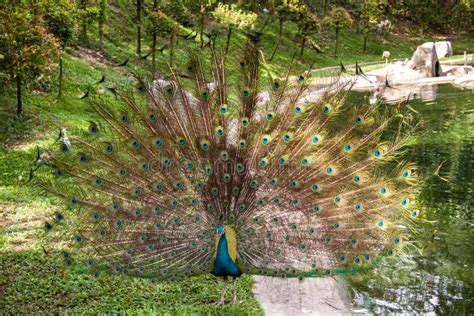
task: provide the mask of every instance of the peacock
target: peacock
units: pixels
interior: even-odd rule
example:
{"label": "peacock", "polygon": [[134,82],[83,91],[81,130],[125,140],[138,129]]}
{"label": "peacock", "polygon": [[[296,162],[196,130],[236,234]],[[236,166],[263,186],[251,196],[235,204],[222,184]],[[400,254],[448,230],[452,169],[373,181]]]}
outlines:
{"label": "peacock", "polygon": [[56,143],[43,151],[32,181],[38,189],[57,198],[59,206],[53,217],[44,224],[47,234],[59,242],[66,266],[93,274],[116,273],[165,282],[209,272],[224,279],[224,289],[218,303],[223,305],[228,282],[234,283],[233,303],[237,302],[236,279],[244,273],[285,278],[325,277],[365,271],[384,258],[399,258],[416,245],[420,208],[416,200],[422,179],[415,164],[405,160],[411,136],[418,131],[419,117],[402,104],[391,105],[348,102],[348,93],[354,78],[345,73],[328,80],[315,79],[309,69],[295,73],[296,66],[291,65],[277,76],[272,74],[258,46],[248,44],[239,60],[231,60],[215,51],[207,58],[188,52],[189,63],[164,69],[150,81],[134,76],[136,84],[132,89],[114,90],[114,103],[105,95],[91,93],[87,100],[98,119],[85,122],[83,130],[66,133],[64,128]]}

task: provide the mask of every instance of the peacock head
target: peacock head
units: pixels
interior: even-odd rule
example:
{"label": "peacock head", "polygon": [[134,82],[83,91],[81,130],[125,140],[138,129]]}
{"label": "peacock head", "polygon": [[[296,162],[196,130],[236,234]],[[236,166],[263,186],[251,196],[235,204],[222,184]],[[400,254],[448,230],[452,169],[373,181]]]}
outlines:
{"label": "peacock head", "polygon": [[225,229],[223,225],[219,225],[221,226],[218,226],[217,231],[217,233],[219,237],[223,235],[225,233]]}

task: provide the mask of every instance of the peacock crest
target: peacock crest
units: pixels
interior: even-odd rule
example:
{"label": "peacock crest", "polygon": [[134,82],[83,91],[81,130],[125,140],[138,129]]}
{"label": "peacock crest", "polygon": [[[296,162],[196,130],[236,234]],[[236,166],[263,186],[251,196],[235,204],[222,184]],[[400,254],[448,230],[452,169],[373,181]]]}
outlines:
{"label": "peacock crest", "polygon": [[354,104],[347,101],[347,91],[351,83],[344,75],[330,83],[318,85],[318,79],[311,81],[309,70],[293,77],[291,67],[278,78],[270,75],[261,61],[257,48],[248,48],[241,61],[226,61],[215,52],[209,62],[190,54],[190,63],[179,69],[169,69],[165,75],[149,83],[139,79],[134,93],[117,93],[122,107],[112,106],[105,97],[91,96],[91,106],[100,118],[80,133],[63,135],[59,142],[46,152],[43,164],[49,166],[37,170],[34,180],[38,186],[60,198],[65,204],[46,225],[49,234],[62,241],[65,264],[97,274],[106,271],[156,279],[173,279],[213,271],[219,241],[216,230],[225,226],[228,250],[241,273],[261,274],[282,277],[299,277],[343,274],[364,270],[382,258],[402,254],[407,245],[414,245],[417,218],[420,214],[416,200],[419,177],[416,166],[404,160],[406,145],[418,124],[402,105]]}

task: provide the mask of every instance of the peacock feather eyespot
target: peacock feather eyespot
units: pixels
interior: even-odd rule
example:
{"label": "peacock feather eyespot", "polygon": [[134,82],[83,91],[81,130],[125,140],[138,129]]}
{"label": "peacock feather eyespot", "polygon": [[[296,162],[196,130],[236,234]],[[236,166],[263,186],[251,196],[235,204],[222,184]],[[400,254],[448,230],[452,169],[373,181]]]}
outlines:
{"label": "peacock feather eyespot", "polygon": [[224,105],[221,105],[220,109],[220,113],[223,114],[227,113],[228,109],[228,106],[226,104],[222,104]]}
{"label": "peacock feather eyespot", "polygon": [[299,247],[300,250],[303,251],[306,249],[306,245],[304,244],[300,244]]}
{"label": "peacock feather eyespot", "polygon": [[262,158],[259,162],[259,166],[262,167],[266,167],[268,164],[268,160],[266,158]]}
{"label": "peacock feather eyespot", "polygon": [[353,177],[353,181],[355,184],[359,184],[361,181],[361,177],[358,175],[354,175]]}
{"label": "peacock feather eyespot", "polygon": [[376,158],[380,158],[382,157],[382,153],[380,149],[375,149],[377,150],[374,150],[373,156]]}
{"label": "peacock feather eyespot", "polygon": [[291,236],[289,235],[285,235],[284,238],[285,241],[290,241],[291,240]]}
{"label": "peacock feather eyespot", "polygon": [[166,86],[168,87],[164,87],[166,88],[164,89],[166,93],[170,96],[173,96],[174,92],[174,90],[172,86]]}
{"label": "peacock feather eyespot", "polygon": [[154,120],[155,122],[157,118],[156,114],[152,113],[151,114],[150,113],[148,117],[149,119],[149,120],[154,122]]}
{"label": "peacock feather eyespot", "polygon": [[279,165],[284,165],[286,162],[285,158],[283,157],[279,158],[278,161]]}
{"label": "peacock feather eyespot", "polygon": [[232,190],[232,194],[235,196],[239,194],[240,192],[240,188],[238,187],[233,187]]}
{"label": "peacock feather eyespot", "polygon": [[274,119],[275,115],[275,113],[273,112],[268,112],[265,117],[266,117],[267,122],[268,121],[272,121]]}
{"label": "peacock feather eyespot", "polygon": [[63,172],[59,169],[57,169],[56,172],[56,176],[58,177],[62,177],[63,176]]}
{"label": "peacock feather eyespot", "polygon": [[231,175],[227,173],[226,172],[223,176],[223,179],[224,183],[229,183],[231,179]]}
{"label": "peacock feather eyespot", "polygon": [[142,163],[142,168],[144,171],[148,171],[150,166],[149,163],[145,162],[146,163]]}
{"label": "peacock feather eyespot", "polygon": [[277,205],[280,204],[281,200],[279,197],[274,197],[273,199],[273,203]]}
{"label": "peacock feather eyespot", "polygon": [[68,144],[62,143],[64,144],[61,144],[60,148],[61,152],[65,153],[69,151],[70,148]]}
{"label": "peacock feather eyespot", "polygon": [[222,126],[218,126],[215,128],[215,132],[216,136],[221,137],[224,135],[224,130]]}
{"label": "peacock feather eyespot", "polygon": [[256,180],[252,180],[250,183],[250,187],[253,189],[255,189],[257,187],[258,183]]}
{"label": "peacock feather eyespot", "polygon": [[305,77],[304,75],[299,75],[298,78],[298,82],[302,83],[303,82],[304,82],[306,78]]}
{"label": "peacock feather eyespot", "polygon": [[158,222],[156,224],[155,222],[155,226],[158,230],[159,229],[162,227],[162,224]]}
{"label": "peacock feather eyespot", "polygon": [[276,82],[275,80],[272,84],[272,88],[275,90],[278,90],[281,86],[280,82],[276,80]]}
{"label": "peacock feather eyespot", "polygon": [[123,114],[120,119],[122,123],[126,124],[126,122],[127,124],[129,120],[128,116],[129,115]]}
{"label": "peacock feather eyespot", "polygon": [[339,261],[344,262],[345,260],[345,256],[344,255],[340,255],[339,257]]}
{"label": "peacock feather eyespot", "polygon": [[292,230],[296,230],[298,227],[299,226],[295,223],[292,223],[290,226],[290,227]]}
{"label": "peacock feather eyespot", "polygon": [[200,181],[199,180],[196,184],[196,189],[200,190],[204,188],[204,184]]}
{"label": "peacock feather eyespot", "polygon": [[315,183],[311,185],[311,191],[314,192],[319,192],[320,190],[320,186],[317,184]]}
{"label": "peacock feather eyespot", "polygon": [[249,122],[250,122],[248,118],[244,117],[241,119],[241,124],[243,127],[247,127],[249,126]]}
{"label": "peacock feather eyespot", "polygon": [[47,222],[45,222],[44,226],[47,231],[48,229],[48,231],[52,229],[53,227],[53,225],[51,223]]}
{"label": "peacock feather eyespot", "polygon": [[357,240],[355,239],[353,239],[350,241],[352,245],[356,245],[357,244]]}
{"label": "peacock feather eyespot", "polygon": [[215,196],[217,196],[219,193],[219,189],[216,187],[212,187],[211,190],[211,194]]}
{"label": "peacock feather eyespot", "polygon": [[257,205],[262,206],[266,204],[264,199],[260,198],[262,199],[258,199],[257,201]]}
{"label": "peacock feather eyespot", "polygon": [[139,149],[140,147],[140,142],[137,140],[133,140],[132,143],[132,147],[135,149]]}
{"label": "peacock feather eyespot", "polygon": [[97,185],[101,185],[103,181],[102,180],[101,178],[96,178],[95,181],[96,186]]}
{"label": "peacock feather eyespot", "polygon": [[299,199],[294,199],[293,198],[292,203],[294,206],[299,206],[301,202],[300,201]]}
{"label": "peacock feather eyespot", "polygon": [[364,258],[365,261],[368,262],[370,261],[371,257],[369,255],[365,255]]}
{"label": "peacock feather eyespot", "polygon": [[121,227],[125,224],[124,223],[123,221],[119,219],[120,220],[116,220],[115,224],[117,227]]}
{"label": "peacock feather eyespot", "polygon": [[115,210],[120,210],[121,207],[119,202],[115,202],[112,204],[112,208]]}
{"label": "peacock feather eyespot", "polygon": [[201,94],[201,96],[205,99],[207,99],[209,96],[209,91],[203,91]]}
{"label": "peacock feather eyespot", "polygon": [[314,145],[317,145],[321,143],[322,137],[321,135],[313,135],[311,139],[311,143]]}
{"label": "peacock feather eyespot", "polygon": [[142,189],[140,187],[136,187],[138,188],[135,188],[133,192],[135,196],[140,196],[142,193]]}
{"label": "peacock feather eyespot", "polygon": [[313,227],[309,227],[308,230],[307,230],[310,235],[313,235],[315,233],[315,229]]}
{"label": "peacock feather eyespot", "polygon": [[284,134],[282,138],[284,142],[290,142],[292,140],[292,136],[289,134]]}
{"label": "peacock feather eyespot", "polygon": [[161,138],[157,138],[155,141],[155,146],[160,147],[163,145],[163,140]]}
{"label": "peacock feather eyespot", "polygon": [[334,226],[335,229],[339,229],[340,228],[340,224],[339,223],[335,223]]}
{"label": "peacock feather eyespot", "polygon": [[303,158],[300,160],[300,164],[303,166],[308,166],[309,162],[309,159],[307,158]]}
{"label": "peacock feather eyespot", "polygon": [[166,166],[168,167],[172,165],[172,160],[168,158],[164,160],[165,167]]}
{"label": "peacock feather eyespot", "polygon": [[325,170],[325,173],[328,175],[332,175],[334,171],[333,167],[331,166],[327,166]]}
{"label": "peacock feather eyespot", "polygon": [[99,213],[95,213],[93,216],[93,219],[97,221],[98,219],[99,221],[101,217]]}
{"label": "peacock feather eyespot", "polygon": [[169,205],[173,207],[176,207],[178,205],[178,201],[176,199],[172,199],[169,201]]}
{"label": "peacock feather eyespot", "polygon": [[181,221],[179,217],[176,217],[174,220],[174,224],[180,224]]}
{"label": "peacock feather eyespot", "polygon": [[377,222],[377,226],[380,228],[384,228],[385,226],[385,222],[382,220],[381,220]]}
{"label": "peacock feather eyespot", "polygon": [[358,116],[355,117],[355,122],[358,126],[359,125],[363,123],[363,119],[362,117],[358,115]]}
{"label": "peacock feather eyespot", "polygon": [[387,252],[388,256],[393,256],[395,253],[396,252],[392,249],[389,249]]}
{"label": "peacock feather eyespot", "polygon": [[189,170],[193,170],[194,168],[194,164],[190,161],[189,161],[185,163],[186,168]]}
{"label": "peacock feather eyespot", "polygon": [[76,236],[74,239],[77,243],[81,243],[83,240],[81,236]]}
{"label": "peacock feather eyespot", "polygon": [[356,257],[354,260],[354,261],[356,264],[360,264],[361,262],[360,258]]}
{"label": "peacock feather eyespot", "polygon": [[227,151],[223,151],[220,153],[220,157],[222,161],[228,161],[229,157],[229,155]]}
{"label": "peacock feather eyespot", "polygon": [[379,189],[379,193],[382,195],[387,195],[389,193],[389,189],[386,187],[382,187]]}
{"label": "peacock feather eyespot", "polygon": [[143,241],[142,242],[147,240],[147,236],[146,235],[142,235],[139,237],[139,241]]}
{"label": "peacock feather eyespot", "polygon": [[186,140],[183,138],[179,138],[178,137],[177,142],[180,146],[183,146],[187,144]]}
{"label": "peacock feather eyespot", "polygon": [[80,154],[79,157],[79,162],[81,163],[85,163],[87,160],[87,158],[85,154]]}
{"label": "peacock feather eyespot", "polygon": [[244,165],[241,163],[237,163],[236,165],[236,169],[238,173],[240,173],[244,171]]}
{"label": "peacock feather eyespot", "polygon": [[362,209],[362,207],[360,203],[358,203],[354,205],[354,210],[357,211],[361,211]]}
{"label": "peacock feather eyespot", "polygon": [[345,144],[344,149],[345,152],[347,153],[351,153],[353,148],[353,146],[349,143],[347,144]]}
{"label": "peacock feather eyespot", "polygon": [[281,250],[279,249],[275,249],[275,255],[279,256],[281,254]]}
{"label": "peacock feather eyespot", "polygon": [[340,204],[342,202],[342,198],[340,196],[336,196],[334,199],[335,204]]}
{"label": "peacock feather eyespot", "polygon": [[98,132],[98,128],[96,124],[95,123],[91,123],[89,126],[89,131],[94,134]]}
{"label": "peacock feather eyespot", "polygon": [[110,144],[109,143],[106,147],[106,151],[110,153],[113,152],[113,146]]}
{"label": "peacock feather eyespot", "polygon": [[414,218],[418,217],[419,213],[419,210],[414,210],[411,212],[411,216]]}
{"label": "peacock feather eyespot", "polygon": [[302,113],[304,109],[302,105],[295,105],[294,107],[294,111],[297,115],[298,114]]}
{"label": "peacock feather eyespot", "polygon": [[214,173],[214,169],[210,166],[206,167],[206,174],[208,175],[212,175]]}
{"label": "peacock feather eyespot", "polygon": [[245,211],[247,208],[246,204],[243,204],[239,205],[239,211]]}
{"label": "peacock feather eyespot", "polygon": [[289,183],[290,188],[293,188],[294,189],[298,187],[299,185],[299,181],[297,180],[291,180]]}
{"label": "peacock feather eyespot", "polygon": [[215,208],[214,207],[212,204],[208,204],[207,207],[207,211],[211,212],[214,211]]}
{"label": "peacock feather eyespot", "polygon": [[174,184],[175,189],[181,189],[185,186],[184,185],[183,183],[179,181],[175,181]]}
{"label": "peacock feather eyespot", "polygon": [[121,176],[125,176],[127,174],[127,170],[123,168],[119,169],[119,175]]}
{"label": "peacock feather eyespot", "polygon": [[250,95],[250,91],[248,89],[244,89],[242,92],[242,96],[245,97],[249,97]]}
{"label": "peacock feather eyespot", "polygon": [[73,197],[70,201],[72,205],[76,205],[80,202],[76,199],[78,198]]}
{"label": "peacock feather eyespot", "polygon": [[58,212],[56,212],[55,217],[56,217],[56,221],[59,222],[63,220],[64,219],[64,215],[62,213]]}
{"label": "peacock feather eyespot", "polygon": [[327,242],[325,243],[330,243],[332,240],[332,236],[326,236],[325,241]]}
{"label": "peacock feather eyespot", "polygon": [[315,207],[314,205],[312,209],[314,213],[315,211],[316,213],[321,211],[322,209],[320,205],[316,205]]}
{"label": "peacock feather eyespot", "polygon": [[241,149],[245,149],[247,146],[247,144],[245,140],[241,139],[239,142],[239,148]]}
{"label": "peacock feather eyespot", "polygon": [[262,135],[261,142],[264,145],[268,145],[270,142],[270,137],[268,135],[264,135],[263,137]]}
{"label": "peacock feather eyespot", "polygon": [[137,216],[137,217],[142,215],[142,210],[140,208],[136,208],[135,211],[135,216]]}
{"label": "peacock feather eyespot", "polygon": [[280,220],[280,218],[278,217],[273,217],[272,220],[274,223],[278,223]]}
{"label": "peacock feather eyespot", "polygon": [[278,178],[272,178],[272,180],[271,178],[269,182],[270,184],[270,185],[274,186],[278,184],[279,180]]}
{"label": "peacock feather eyespot", "polygon": [[331,111],[331,105],[329,104],[325,104],[322,108],[322,112],[325,114],[329,114]]}
{"label": "peacock feather eyespot", "polygon": [[401,241],[400,237],[396,237],[394,240],[394,243],[398,245],[399,243],[400,245]]}
{"label": "peacock feather eyespot", "polygon": [[411,201],[407,198],[403,198],[400,203],[402,206],[408,206],[410,202]]}
{"label": "peacock feather eyespot", "polygon": [[88,260],[87,261],[87,265],[89,266],[93,266],[95,264],[94,260],[90,259]]}

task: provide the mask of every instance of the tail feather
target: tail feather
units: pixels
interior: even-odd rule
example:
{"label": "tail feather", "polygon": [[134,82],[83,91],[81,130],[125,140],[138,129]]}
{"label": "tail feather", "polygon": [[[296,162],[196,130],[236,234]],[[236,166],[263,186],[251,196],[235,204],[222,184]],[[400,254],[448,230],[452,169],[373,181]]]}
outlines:
{"label": "tail feather", "polygon": [[90,103],[100,118],[99,123],[92,122],[84,135],[69,138],[70,145],[48,150],[48,163],[56,168],[34,178],[37,184],[67,202],[61,219],[48,226],[50,230],[63,227],[63,236],[70,241],[64,255],[66,263],[96,272],[106,270],[144,277],[170,279],[211,271],[214,258],[214,230],[220,224],[231,225],[237,233],[237,261],[243,272],[289,277],[320,276],[362,271],[384,256],[393,256],[404,249],[416,229],[414,225],[420,213],[416,206],[417,188],[420,182],[416,166],[404,160],[403,152],[416,124],[403,114],[403,107],[351,103],[347,94],[353,82],[342,75],[333,79],[317,79],[312,84],[308,70],[295,78],[291,76],[292,66],[279,78],[261,74],[258,48],[251,47],[233,69],[215,52],[211,59],[211,67],[207,67],[200,58],[190,53],[190,61],[181,71],[187,76],[181,76],[170,68],[167,80],[160,78],[149,84],[138,78],[137,93],[117,93],[123,106],[118,109],[101,96],[90,96]]}

